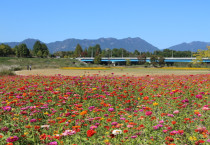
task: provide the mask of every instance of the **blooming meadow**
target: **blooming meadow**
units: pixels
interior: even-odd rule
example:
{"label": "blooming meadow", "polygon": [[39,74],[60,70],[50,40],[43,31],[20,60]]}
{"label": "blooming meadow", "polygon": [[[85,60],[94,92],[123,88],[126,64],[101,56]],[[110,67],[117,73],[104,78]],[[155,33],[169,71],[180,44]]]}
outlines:
{"label": "blooming meadow", "polygon": [[181,145],[202,144],[208,144],[210,141],[209,135],[210,121],[209,117],[210,74],[200,75],[184,75],[144,76],[140,77],[128,76],[116,76],[111,74],[106,76],[64,76],[60,75],[52,76],[8,76],[0,77],[0,144],[5,145],[27,145],[42,144],[46,145],[87,144],[105,144],[109,145],[132,144],[138,145],[153,144]]}

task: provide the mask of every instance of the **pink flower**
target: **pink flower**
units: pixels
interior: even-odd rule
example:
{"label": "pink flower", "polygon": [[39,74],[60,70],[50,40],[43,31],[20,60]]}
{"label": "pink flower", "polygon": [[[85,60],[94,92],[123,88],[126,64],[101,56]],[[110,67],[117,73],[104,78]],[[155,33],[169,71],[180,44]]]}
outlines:
{"label": "pink flower", "polygon": [[136,136],[131,136],[131,138],[135,138],[134,139],[138,137]]}
{"label": "pink flower", "polygon": [[57,142],[55,140],[54,142],[50,142],[49,145],[57,145]]}
{"label": "pink flower", "polygon": [[31,119],[30,122],[37,122],[37,120],[35,119]]}
{"label": "pink flower", "polygon": [[132,125],[127,125],[128,128],[132,128],[134,126]]}
{"label": "pink flower", "polygon": [[76,131],[70,130],[65,130],[65,132],[61,134],[64,136],[77,134],[76,133]]}
{"label": "pink flower", "polygon": [[156,130],[160,127],[157,126],[153,126],[153,129]]}
{"label": "pink flower", "polygon": [[165,122],[162,120],[158,122],[161,124]]}
{"label": "pink flower", "polygon": [[205,111],[210,110],[208,107],[204,107],[201,109]]}
{"label": "pink flower", "polygon": [[90,129],[92,130],[98,127],[99,126],[91,126]]}
{"label": "pink flower", "polygon": [[196,95],[196,98],[202,99],[202,95]]}
{"label": "pink flower", "polygon": [[7,106],[2,108],[4,109],[2,110],[7,111],[11,111],[12,108],[9,106]]}
{"label": "pink flower", "polygon": [[170,134],[170,135],[174,135],[179,133],[180,132],[173,130],[175,131],[171,131]]}
{"label": "pink flower", "polygon": [[120,118],[120,120],[126,120],[126,118]]}
{"label": "pink flower", "polygon": [[118,124],[117,122],[112,122],[112,126],[113,124],[114,126]]}
{"label": "pink flower", "polygon": [[12,136],[8,138],[7,137],[7,142],[14,142],[18,140],[19,138],[16,136]]}
{"label": "pink flower", "polygon": [[169,130],[163,130],[164,134],[165,133]]}
{"label": "pink flower", "polygon": [[146,116],[151,116],[152,114],[152,112],[150,111],[148,111],[146,112],[145,113]]}
{"label": "pink flower", "polygon": [[163,125],[161,124],[156,125],[159,127],[163,127]]}
{"label": "pink flower", "polygon": [[113,112],[114,110],[114,108],[109,108],[108,110],[109,112]]}
{"label": "pink flower", "polygon": [[179,113],[179,110],[176,110],[172,113],[177,114]]}
{"label": "pink flower", "polygon": [[169,114],[166,116],[173,117],[175,116],[173,114]]}

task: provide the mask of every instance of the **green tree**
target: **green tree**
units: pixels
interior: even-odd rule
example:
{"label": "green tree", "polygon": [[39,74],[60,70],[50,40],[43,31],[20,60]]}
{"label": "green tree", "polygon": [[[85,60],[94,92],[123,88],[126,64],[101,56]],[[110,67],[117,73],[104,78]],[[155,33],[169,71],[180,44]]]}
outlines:
{"label": "green tree", "polygon": [[97,44],[93,47],[95,47],[95,55],[97,55],[101,54],[101,48],[99,44]]}
{"label": "green tree", "polygon": [[26,44],[20,44],[17,49],[19,57],[29,57],[30,55],[29,49],[27,48]]}
{"label": "green tree", "polygon": [[156,67],[158,61],[158,57],[156,55],[152,55],[150,58],[150,61],[153,66]]}
{"label": "green tree", "polygon": [[82,57],[87,57],[88,54],[87,49],[86,47],[83,52],[81,54]]}
{"label": "green tree", "polygon": [[160,56],[158,60],[159,66],[162,67],[165,65],[165,58],[162,56]]}
{"label": "green tree", "polygon": [[133,56],[139,56],[140,54],[141,53],[137,50],[135,50],[133,54],[135,55]]}
{"label": "green tree", "polygon": [[199,49],[197,53],[196,53],[193,55],[197,58],[194,60],[193,59],[193,64],[202,64],[203,62],[203,58],[210,58],[210,46],[207,46],[208,49],[206,50],[201,50]]}
{"label": "green tree", "polygon": [[126,59],[126,66],[130,66],[131,64],[131,63],[130,59]]}
{"label": "green tree", "polygon": [[33,47],[33,53],[36,57],[38,52],[38,51],[42,49],[42,45],[40,41],[36,41]]}
{"label": "green tree", "polygon": [[144,54],[140,55],[137,56],[138,62],[140,65],[147,63],[146,62],[146,55]]}
{"label": "green tree", "polygon": [[42,57],[43,55],[41,50],[40,49],[37,53],[37,55],[38,57]]}
{"label": "green tree", "polygon": [[7,56],[13,54],[12,48],[8,45],[2,44],[0,44],[0,56]]}
{"label": "green tree", "polygon": [[[46,57],[49,55],[49,51],[47,46],[46,45],[46,44],[39,42],[41,41],[36,41],[33,47],[33,54],[34,56],[43,57],[43,56]],[[40,53],[39,51],[40,51],[41,51]],[[38,51],[39,53],[38,55]]]}
{"label": "green tree", "polygon": [[82,48],[78,43],[77,45],[74,52],[75,57],[80,57],[81,56],[83,51]]}
{"label": "green tree", "polygon": [[97,55],[94,57],[94,64],[100,64],[101,62],[101,54]]}
{"label": "green tree", "polygon": [[42,47],[41,50],[43,55],[41,56],[45,57],[49,56],[49,51],[47,46],[45,46],[47,45],[43,43],[42,45],[41,43]]}

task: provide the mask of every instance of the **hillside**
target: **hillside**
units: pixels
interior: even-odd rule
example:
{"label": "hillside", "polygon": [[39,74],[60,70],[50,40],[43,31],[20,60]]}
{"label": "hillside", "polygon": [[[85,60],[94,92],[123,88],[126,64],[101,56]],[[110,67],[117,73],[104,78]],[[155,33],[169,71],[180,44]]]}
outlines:
{"label": "hillside", "polygon": [[[138,38],[127,38],[123,39],[109,38],[101,38],[93,40],[87,39],[67,39],[63,41],[59,41],[48,43],[46,43],[48,47],[50,52],[53,53],[57,51],[70,51],[74,50],[77,44],[80,44],[84,50],[85,47],[86,48],[90,47],[88,46],[93,46],[99,43],[102,49],[109,48],[113,49],[114,48],[123,48],[127,50],[132,52],[136,50],[143,52],[148,52],[146,51],[152,52],[159,49],[151,44],[142,39],[137,37]],[[31,49],[32,49],[34,44],[37,40],[38,39],[27,39],[21,42],[5,42],[5,44],[7,44],[11,46],[12,47],[21,43],[26,43],[27,47]]]}
{"label": "hillside", "polygon": [[210,43],[210,42],[192,41],[194,42],[188,43],[183,43],[176,45],[175,45],[171,47],[167,48],[168,49],[179,51],[191,51],[196,52],[198,49],[207,50],[207,46],[206,48],[207,44],[209,47]]}

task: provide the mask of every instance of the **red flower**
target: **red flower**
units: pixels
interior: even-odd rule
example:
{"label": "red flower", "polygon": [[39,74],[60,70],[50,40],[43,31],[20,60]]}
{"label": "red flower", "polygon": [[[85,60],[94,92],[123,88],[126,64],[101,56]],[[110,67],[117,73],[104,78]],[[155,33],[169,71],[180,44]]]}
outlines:
{"label": "red flower", "polygon": [[176,125],[176,121],[172,121],[173,126],[175,123]]}
{"label": "red flower", "polygon": [[104,126],[104,129],[105,127],[108,131],[110,128],[109,126]]}
{"label": "red flower", "polygon": [[97,131],[92,130],[88,130],[87,133],[88,138],[89,137],[93,136],[96,132]]}

